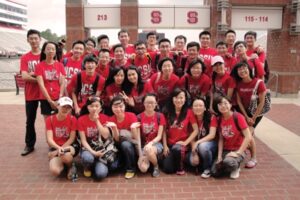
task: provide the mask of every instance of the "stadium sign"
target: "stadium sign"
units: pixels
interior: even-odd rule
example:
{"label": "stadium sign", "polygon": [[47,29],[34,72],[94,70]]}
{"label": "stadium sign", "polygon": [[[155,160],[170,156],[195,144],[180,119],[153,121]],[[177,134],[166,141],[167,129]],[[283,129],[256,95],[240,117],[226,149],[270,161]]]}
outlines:
{"label": "stadium sign", "polygon": [[282,20],[283,12],[282,7],[261,7],[237,6],[233,6],[232,11],[232,16],[231,27],[234,29],[244,29],[249,30],[253,29],[257,30],[276,29],[281,29],[282,27]]}

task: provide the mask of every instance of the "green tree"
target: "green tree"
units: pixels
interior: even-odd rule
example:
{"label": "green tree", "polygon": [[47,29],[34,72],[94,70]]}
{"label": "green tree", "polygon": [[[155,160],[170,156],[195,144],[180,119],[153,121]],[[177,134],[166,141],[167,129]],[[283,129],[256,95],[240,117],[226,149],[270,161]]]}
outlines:
{"label": "green tree", "polygon": [[47,30],[41,32],[41,36],[47,40],[50,41],[57,42],[61,40],[63,38],[65,38],[65,35],[59,36],[55,33],[51,33],[53,32],[49,29],[45,29]]}

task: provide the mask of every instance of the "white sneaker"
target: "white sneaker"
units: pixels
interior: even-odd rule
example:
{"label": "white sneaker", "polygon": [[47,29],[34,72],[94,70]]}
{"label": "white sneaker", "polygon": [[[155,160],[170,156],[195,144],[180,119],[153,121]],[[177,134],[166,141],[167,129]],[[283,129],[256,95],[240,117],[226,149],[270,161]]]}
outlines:
{"label": "white sneaker", "polygon": [[202,178],[206,178],[205,179],[210,177],[211,175],[211,173],[209,169],[206,169],[206,171],[205,169],[201,175]]}
{"label": "white sneaker", "polygon": [[233,171],[230,173],[230,177],[231,179],[235,179],[239,178],[240,168],[237,168],[237,169]]}

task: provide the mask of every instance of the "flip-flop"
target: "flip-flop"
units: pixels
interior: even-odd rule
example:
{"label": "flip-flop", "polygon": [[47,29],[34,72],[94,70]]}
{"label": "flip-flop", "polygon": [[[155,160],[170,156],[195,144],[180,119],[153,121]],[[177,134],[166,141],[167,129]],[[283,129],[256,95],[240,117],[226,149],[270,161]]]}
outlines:
{"label": "flip-flop", "polygon": [[257,165],[257,161],[255,160],[251,160],[253,159],[250,160],[246,163],[245,168],[253,168]]}

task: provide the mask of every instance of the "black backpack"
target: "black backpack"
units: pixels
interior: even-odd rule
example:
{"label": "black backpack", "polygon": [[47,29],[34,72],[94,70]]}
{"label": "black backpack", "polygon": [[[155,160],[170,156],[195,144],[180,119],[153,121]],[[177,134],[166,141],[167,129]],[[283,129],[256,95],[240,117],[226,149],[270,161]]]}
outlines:
{"label": "black backpack", "polygon": [[[81,72],[77,73],[77,86],[75,92],[76,95],[79,101],[83,100],[81,99],[81,95],[82,83],[81,76]],[[99,76],[100,75],[96,74],[96,77],[94,82],[92,86],[93,91],[92,95],[95,95],[97,90],[99,80]]]}

